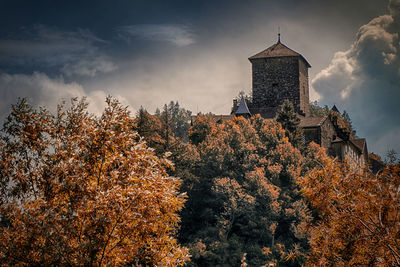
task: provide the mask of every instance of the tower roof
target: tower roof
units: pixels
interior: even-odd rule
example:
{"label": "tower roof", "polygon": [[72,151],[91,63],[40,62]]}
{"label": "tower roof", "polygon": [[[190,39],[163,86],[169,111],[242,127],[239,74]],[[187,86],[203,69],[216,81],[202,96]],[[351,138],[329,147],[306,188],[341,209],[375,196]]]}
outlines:
{"label": "tower roof", "polygon": [[240,115],[241,114],[247,114],[251,115],[251,114],[249,110],[245,100],[243,96],[242,95],[241,100],[239,106],[235,113],[236,114]]}
{"label": "tower roof", "polygon": [[311,67],[311,66],[303,56],[295,51],[289,48],[280,42],[280,38],[277,43],[271,46],[265,50],[249,58],[250,61],[254,59],[266,58],[283,57],[299,57],[303,59],[307,66],[307,67]]}
{"label": "tower roof", "polygon": [[338,109],[335,104],[334,104],[332,108],[330,109],[333,111],[340,113]]}

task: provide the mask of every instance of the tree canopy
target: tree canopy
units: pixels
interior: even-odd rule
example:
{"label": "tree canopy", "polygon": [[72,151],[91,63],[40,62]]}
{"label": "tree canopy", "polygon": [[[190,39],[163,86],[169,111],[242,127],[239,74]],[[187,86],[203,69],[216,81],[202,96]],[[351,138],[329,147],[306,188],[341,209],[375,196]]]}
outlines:
{"label": "tree canopy", "polygon": [[188,258],[187,250],[179,245],[174,237],[179,219],[178,213],[183,206],[185,197],[177,191],[181,181],[167,175],[166,170],[171,164],[168,160],[158,157],[146,145],[133,129],[135,122],[129,115],[128,111],[112,98],[107,98],[107,107],[99,118],[88,113],[85,101],[72,100],[69,109],[60,103],[55,115],[43,108],[35,110],[23,100],[14,105],[0,136],[0,211],[2,218],[0,229],[0,264],[16,265],[141,265],[152,266],[157,265],[170,266],[183,265]]}
{"label": "tree canopy", "polygon": [[182,227],[180,233],[180,240],[191,249],[192,258],[190,266],[215,266],[220,265],[239,266],[245,252],[249,266],[260,266],[269,262],[282,264],[286,266],[297,266],[304,262],[308,247],[307,234],[304,227],[308,221],[312,220],[311,212],[301,195],[297,181],[298,177],[314,166],[321,149],[316,146],[305,149],[311,155],[304,159],[299,150],[292,146],[280,124],[272,120],[265,120],[258,116],[254,116],[249,119],[241,117],[218,124],[209,116],[198,116],[190,130],[187,148],[191,150],[191,164],[183,165],[186,169],[183,175],[183,187],[188,193],[188,201],[182,211]]}
{"label": "tree canopy", "polygon": [[303,130],[299,125],[301,120],[298,118],[293,105],[290,101],[286,99],[279,108],[277,112],[276,118],[277,122],[281,123],[282,127],[285,131],[286,136],[289,138],[289,142],[295,147],[301,149],[303,148],[304,144]]}
{"label": "tree canopy", "polygon": [[308,256],[308,265],[323,266],[400,266],[400,195],[399,191],[400,185],[400,169],[399,165],[388,166],[376,175],[367,170],[355,169],[350,169],[348,165],[325,156],[323,168],[315,168],[301,180],[302,192],[319,214],[317,222],[309,225],[310,233],[310,252]]}

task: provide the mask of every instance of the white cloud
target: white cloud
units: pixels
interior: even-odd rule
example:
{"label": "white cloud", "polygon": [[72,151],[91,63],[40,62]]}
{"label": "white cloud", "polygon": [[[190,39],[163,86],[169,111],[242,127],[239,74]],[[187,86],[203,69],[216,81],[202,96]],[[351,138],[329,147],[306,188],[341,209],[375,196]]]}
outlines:
{"label": "white cloud", "polygon": [[[98,90],[87,93],[81,85],[74,82],[70,83],[66,83],[62,77],[57,79],[52,79],[45,74],[36,72],[31,75],[19,74],[0,74],[0,121],[2,121],[10,112],[11,105],[16,103],[18,98],[26,98],[31,105],[35,107],[42,106],[54,111],[57,105],[61,100],[65,100],[68,102],[71,98],[76,97],[80,98],[85,97],[89,104],[88,108],[89,112],[99,115],[103,110],[105,106],[105,100],[107,95],[104,91]],[[115,96],[123,105],[127,105],[126,99],[120,96]]]}
{"label": "white cloud", "polygon": [[186,46],[195,43],[195,39],[193,34],[190,28],[186,26],[182,25],[156,24],[140,24],[136,25],[130,25],[119,27],[118,30],[122,37],[129,40],[131,37],[137,38],[141,38],[146,40],[157,41],[164,41],[172,43],[178,46]]}
{"label": "white cloud", "polygon": [[108,60],[102,56],[98,56],[90,59],[90,57],[80,59],[79,61],[70,63],[66,63],[61,69],[62,73],[68,76],[86,76],[93,77],[100,73],[106,73],[111,72],[117,69],[117,66],[112,62]]}
{"label": "white cloud", "polygon": [[[320,95],[320,100],[330,99],[331,100],[336,98],[336,101],[339,101],[338,96],[343,99],[347,98],[356,83],[357,79],[354,75],[354,73],[357,67],[355,61],[349,55],[349,51],[344,52],[336,52],[329,66],[318,73],[312,81],[312,86]],[[323,90],[319,89],[323,88]]]}
{"label": "white cloud", "polygon": [[321,97],[321,103],[330,105],[335,104],[349,112],[360,135],[367,137],[368,141],[376,153],[384,154],[390,148],[400,143],[400,136],[393,133],[398,133],[400,122],[400,107],[397,102],[400,98],[400,41],[399,37],[400,27],[400,0],[392,0],[389,5],[390,15],[384,15],[373,19],[358,30],[356,39],[348,50],[335,53],[333,58],[328,67],[319,72],[312,81],[312,87]]}

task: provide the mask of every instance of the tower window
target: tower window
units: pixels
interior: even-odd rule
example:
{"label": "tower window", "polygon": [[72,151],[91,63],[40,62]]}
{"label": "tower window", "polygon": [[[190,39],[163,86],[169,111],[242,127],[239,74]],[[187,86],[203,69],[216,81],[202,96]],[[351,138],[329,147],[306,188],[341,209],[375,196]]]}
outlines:
{"label": "tower window", "polygon": [[278,85],[278,83],[273,83],[272,85],[273,87],[277,87]]}

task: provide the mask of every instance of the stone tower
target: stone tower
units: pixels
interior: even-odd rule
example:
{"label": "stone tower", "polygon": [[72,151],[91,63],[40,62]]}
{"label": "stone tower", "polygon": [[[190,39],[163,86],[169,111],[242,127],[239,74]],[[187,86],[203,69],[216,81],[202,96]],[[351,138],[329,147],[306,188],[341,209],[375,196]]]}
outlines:
{"label": "stone tower", "polygon": [[309,116],[309,95],[308,70],[311,66],[302,55],[292,50],[280,42],[280,36],[278,42],[265,50],[249,58],[252,65],[252,102],[249,109],[252,114],[259,114],[265,118],[270,118],[274,117],[279,106],[287,99],[292,102],[297,113],[303,116]]}

